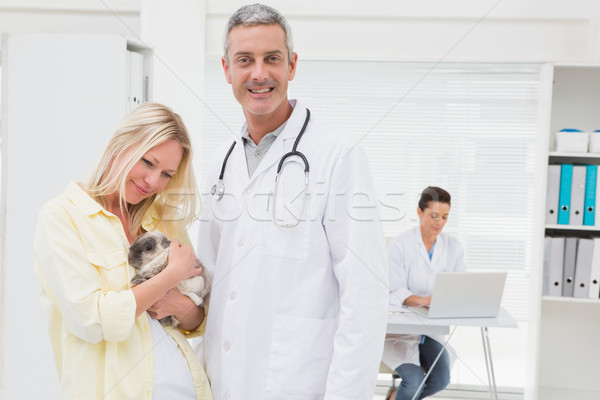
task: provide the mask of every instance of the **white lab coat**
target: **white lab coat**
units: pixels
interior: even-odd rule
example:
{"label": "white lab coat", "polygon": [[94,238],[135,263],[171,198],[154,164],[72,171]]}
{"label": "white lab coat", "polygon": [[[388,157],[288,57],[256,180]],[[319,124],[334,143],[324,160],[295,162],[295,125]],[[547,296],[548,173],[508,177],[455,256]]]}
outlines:
{"label": "white lab coat", "polygon": [[[389,243],[388,252],[390,295],[390,305],[395,308],[400,307],[410,295],[425,296],[432,294],[436,273],[444,271],[450,272],[466,270],[463,248],[458,240],[442,232],[437,236],[432,259],[430,260],[418,226],[399,235]],[[393,335],[387,337],[385,343],[383,361],[389,368],[396,369],[400,364],[409,363],[420,365],[418,346],[422,335]],[[444,338],[436,338],[432,338],[442,342]]]}
{"label": "white lab coat", "polygon": [[[388,277],[385,244],[369,167],[363,151],[348,137],[312,115],[298,148],[306,157],[310,165],[309,198],[299,224],[292,228],[277,227],[272,219],[275,172],[282,155],[290,151],[305,119],[306,108],[292,100],[293,112],[286,125],[252,176],[248,176],[243,144],[239,139],[228,161],[224,175],[225,195],[219,202],[209,195],[204,197],[198,248],[199,257],[214,277],[204,341],[207,369],[215,399],[232,400],[310,399],[347,400],[372,398],[385,337],[388,296]],[[286,162],[280,180],[277,218],[290,222],[292,215],[299,216],[303,197],[298,195],[304,187],[304,166],[295,157]],[[216,183],[226,153],[231,144],[229,140],[215,153],[208,175],[208,188]]]}

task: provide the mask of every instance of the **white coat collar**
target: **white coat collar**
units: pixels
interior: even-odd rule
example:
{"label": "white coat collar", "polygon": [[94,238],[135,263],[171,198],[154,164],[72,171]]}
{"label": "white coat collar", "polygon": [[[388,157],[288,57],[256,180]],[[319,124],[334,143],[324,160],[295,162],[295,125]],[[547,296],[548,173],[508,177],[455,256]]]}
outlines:
{"label": "white coat collar", "polygon": [[[290,100],[290,104],[293,108],[293,111],[290,117],[287,121],[284,129],[279,135],[265,156],[256,169],[253,175],[250,179],[252,181],[274,165],[280,162],[281,157],[292,149],[294,141],[298,135],[305,121],[306,115],[306,108],[296,100]],[[244,152],[242,151],[238,153],[244,156]],[[243,144],[240,139],[240,143],[243,147]],[[300,150],[301,144],[299,144],[299,151]]]}
{"label": "white coat collar", "polygon": [[429,265],[433,264],[435,265],[444,252],[443,250],[445,246],[445,239],[442,232],[437,236],[434,249],[433,255],[431,261],[426,248],[423,241],[419,226],[414,228],[413,235],[414,242],[419,254]]}

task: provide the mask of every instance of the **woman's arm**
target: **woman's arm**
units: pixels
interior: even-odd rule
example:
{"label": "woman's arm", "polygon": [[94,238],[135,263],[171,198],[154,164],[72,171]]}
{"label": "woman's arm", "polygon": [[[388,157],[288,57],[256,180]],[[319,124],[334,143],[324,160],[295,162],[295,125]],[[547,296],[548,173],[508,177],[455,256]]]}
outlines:
{"label": "woman's arm", "polygon": [[[177,290],[173,289],[168,291],[146,311],[155,319],[161,319],[165,317],[173,315],[180,323],[178,327],[184,331],[194,331],[201,325],[204,320],[206,311],[205,304],[199,307],[188,297],[182,294]],[[171,223],[161,223],[157,225],[149,223],[143,227],[148,231],[157,230],[163,232],[168,238],[177,238],[181,244],[191,246],[191,242],[186,230],[177,224]],[[200,266],[199,273],[203,272],[203,266]]]}
{"label": "woman's arm", "polygon": [[392,241],[388,247],[389,280],[390,304],[397,307],[401,307],[402,305],[406,305],[405,300],[414,294],[408,289],[408,267],[406,261],[406,256],[402,242],[397,238]]}
{"label": "woman's arm", "polygon": [[[41,281],[44,295],[60,312],[60,322],[65,324],[70,333],[89,343],[97,343],[101,341],[119,342],[127,339],[135,322],[136,301],[131,290],[115,290],[121,286],[126,276],[125,270],[127,261],[125,253],[119,248],[120,240],[113,243],[106,239],[112,233],[112,227],[104,230],[102,224],[97,225],[91,222],[89,217],[63,202],[46,206],[40,211],[34,242],[36,271]],[[96,244],[90,250],[84,246],[84,240]],[[122,277],[120,271],[122,267]]]}
{"label": "woman's arm", "polygon": [[176,318],[180,321],[180,325],[178,327],[183,330],[192,331],[196,330],[203,321],[205,317],[205,309],[201,306],[196,306],[186,295],[181,295],[185,298],[187,305],[184,305],[184,312],[180,315],[177,313],[174,314]]}
{"label": "woman's arm", "polygon": [[136,317],[149,309],[167,293],[170,289],[175,288],[180,281],[198,275],[202,272],[202,268],[196,268],[196,258],[192,248],[186,245],[181,245],[177,239],[172,240],[169,250],[168,265],[160,273],[136,286],[131,289],[134,295],[136,303]]}
{"label": "woman's arm", "polygon": [[179,290],[173,289],[167,292],[164,296],[150,307],[148,311],[153,318],[160,319],[172,315],[181,323],[177,326],[182,330],[193,331],[201,324],[205,317],[203,306],[196,306],[194,302],[187,296],[180,293]]}

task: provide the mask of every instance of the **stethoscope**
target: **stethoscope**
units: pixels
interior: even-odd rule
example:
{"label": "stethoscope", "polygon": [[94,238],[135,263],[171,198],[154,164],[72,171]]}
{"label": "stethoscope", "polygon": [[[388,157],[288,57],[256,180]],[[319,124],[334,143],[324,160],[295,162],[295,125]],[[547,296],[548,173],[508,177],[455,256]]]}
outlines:
{"label": "stethoscope", "polygon": [[[273,195],[274,199],[273,210],[273,220],[276,225],[290,228],[295,226],[301,221],[297,218],[295,222],[289,223],[282,223],[276,216],[276,202],[279,179],[285,160],[290,157],[295,156],[301,158],[304,164],[305,184],[303,193],[304,199],[301,211],[301,216],[304,209],[306,201],[308,188],[309,164],[304,154],[296,149],[298,144],[304,133],[310,118],[310,110],[306,108],[306,117],[303,125],[297,137],[296,138],[291,151],[283,155],[280,160],[277,169],[275,179],[275,185]],[[217,201],[221,200],[225,192],[225,187],[223,179],[226,166],[229,158],[237,142],[235,140],[228,150],[223,161],[222,166],[217,183],[212,186],[211,194]]]}

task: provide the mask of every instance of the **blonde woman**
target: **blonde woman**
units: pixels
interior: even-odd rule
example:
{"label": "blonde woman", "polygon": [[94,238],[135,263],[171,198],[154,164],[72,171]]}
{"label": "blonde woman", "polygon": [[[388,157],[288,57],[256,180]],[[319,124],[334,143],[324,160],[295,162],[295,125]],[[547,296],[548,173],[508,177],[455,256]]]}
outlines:
{"label": "blonde woman", "polygon": [[[41,300],[48,315],[49,328],[61,389],[61,399],[212,399],[206,374],[183,334],[196,335],[203,333],[205,310],[172,288],[181,280],[200,274],[203,268],[195,268],[195,255],[188,243],[186,228],[194,218],[197,193],[191,163],[192,153],[188,133],[180,117],[165,106],[147,102],[133,111],[122,120],[88,181],[83,184],[70,183],[65,192],[44,205],[40,212],[35,239],[35,268],[42,284]],[[159,229],[172,239],[167,267],[156,276],[134,287],[129,284],[134,272],[127,262],[127,248],[140,233]],[[179,329],[163,328],[156,320],[173,314],[180,322]]]}

